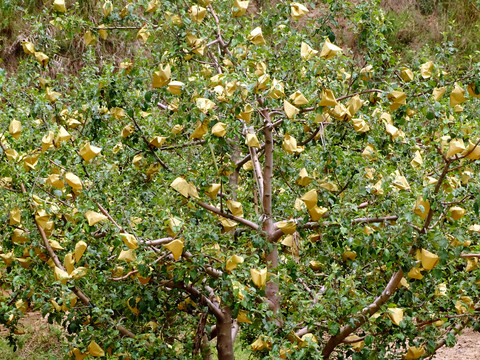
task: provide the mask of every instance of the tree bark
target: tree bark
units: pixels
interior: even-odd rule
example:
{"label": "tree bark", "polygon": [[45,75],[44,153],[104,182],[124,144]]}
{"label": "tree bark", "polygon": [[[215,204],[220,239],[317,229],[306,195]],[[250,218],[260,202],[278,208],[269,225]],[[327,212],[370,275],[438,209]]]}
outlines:
{"label": "tree bark", "polygon": [[202,345],[201,343],[202,350],[201,348],[202,355],[202,359],[205,360],[213,360],[210,348],[210,344],[208,340],[208,337],[205,333],[202,338]]}
{"label": "tree bark", "polygon": [[264,130],[265,140],[265,161],[263,179],[264,182],[263,187],[263,207],[264,215],[265,219],[271,219],[272,215],[272,191],[273,169],[273,139],[272,128],[267,125]]}
{"label": "tree bark", "polygon": [[349,324],[341,328],[339,334],[331,337],[330,338],[322,351],[323,360],[328,360],[332,352],[343,340],[368,321],[369,317],[379,310],[381,306],[387,302],[397,289],[399,283],[404,274],[402,270],[400,270],[393,274],[389,282],[383,291],[375,300],[375,301],[365,308],[362,311],[359,315],[352,318]]}
{"label": "tree bark", "polygon": [[[271,310],[276,314],[279,314],[281,298],[279,294],[279,286],[278,282],[269,280],[266,284],[265,294],[270,303]],[[278,253],[277,244],[272,244],[269,245],[273,247],[272,251],[266,255],[267,269],[276,268],[278,265]],[[277,319],[278,322],[281,323],[280,319]]]}
{"label": "tree bark", "polygon": [[[263,220],[262,229],[266,235],[267,245],[268,248],[272,247],[272,250],[268,252],[265,259],[268,270],[276,268],[278,265],[278,253],[276,241],[272,241],[272,234],[274,234],[276,229],[272,219],[272,193],[273,171],[273,154],[274,150],[273,133],[270,116],[267,112],[263,112],[263,116],[265,120],[266,125],[264,129],[265,143],[265,161],[263,177]],[[265,293],[271,308],[276,316],[279,312],[281,299],[279,293],[279,284],[275,281],[268,281],[266,285]],[[281,319],[277,317],[276,321],[278,325],[281,325]]]}
{"label": "tree bark", "polygon": [[223,307],[222,310],[223,315],[223,319],[217,318],[217,328],[216,326],[217,334],[217,345],[218,359],[227,360],[234,360],[233,342],[232,333],[232,329],[233,323],[232,318],[232,314],[231,310],[227,307]]}

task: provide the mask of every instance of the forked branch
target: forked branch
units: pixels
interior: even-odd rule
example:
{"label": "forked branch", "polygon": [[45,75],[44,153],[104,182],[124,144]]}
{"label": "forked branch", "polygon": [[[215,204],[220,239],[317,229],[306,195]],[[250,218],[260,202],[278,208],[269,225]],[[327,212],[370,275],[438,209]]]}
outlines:
{"label": "forked branch", "polygon": [[330,337],[322,352],[322,355],[325,360],[329,359],[331,354],[335,347],[341,343],[351,334],[364,324],[369,318],[372,315],[379,310],[382,305],[386,303],[396,290],[404,274],[401,269],[393,274],[385,289],[383,291],[370,305],[363,309],[361,313],[349,320],[349,324],[341,328],[339,334]]}

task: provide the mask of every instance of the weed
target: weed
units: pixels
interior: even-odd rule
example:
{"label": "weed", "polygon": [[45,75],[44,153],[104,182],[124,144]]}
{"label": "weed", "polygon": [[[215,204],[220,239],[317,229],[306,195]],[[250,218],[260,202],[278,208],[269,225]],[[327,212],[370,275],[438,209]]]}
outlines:
{"label": "weed", "polygon": [[[387,12],[386,18],[389,23],[389,31],[386,38],[396,54],[406,62],[410,61],[420,53],[425,57],[444,56],[449,56],[448,63],[451,69],[461,70],[469,66],[469,56],[475,52],[480,41],[480,27],[478,23],[480,18],[480,12],[470,0],[462,2],[450,0],[418,0],[414,2],[406,1]],[[438,53],[437,48],[444,49],[447,51]],[[384,4],[390,4],[386,0]]]}
{"label": "weed", "polygon": [[4,337],[0,336],[0,353],[3,360],[52,360],[62,358],[69,350],[64,338],[63,331],[60,327],[48,324],[46,320],[42,318],[39,313],[28,313],[21,322],[25,334],[21,335],[15,335],[18,344],[18,348],[15,352]]}

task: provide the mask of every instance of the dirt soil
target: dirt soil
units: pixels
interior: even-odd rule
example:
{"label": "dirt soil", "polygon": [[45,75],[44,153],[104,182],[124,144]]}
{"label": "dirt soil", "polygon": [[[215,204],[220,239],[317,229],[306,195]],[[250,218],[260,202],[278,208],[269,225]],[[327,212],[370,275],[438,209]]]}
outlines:
{"label": "dirt soil", "polygon": [[437,355],[432,359],[439,360],[480,360],[480,333],[474,331],[470,329],[466,329],[458,338],[456,345],[452,348],[444,347],[438,350]]}
{"label": "dirt soil", "polygon": [[[5,344],[0,351],[0,359],[8,358],[21,360],[28,359],[47,359],[56,358],[60,359],[64,357],[62,346],[62,329],[57,325],[50,325],[45,318],[44,319],[38,311],[27,312],[23,318],[19,321],[19,328],[26,332],[24,335],[17,335],[20,345],[19,349],[14,353],[4,354],[1,351],[6,351]],[[4,326],[0,326],[0,337],[6,339],[8,331]],[[43,356],[38,356],[39,353]]]}

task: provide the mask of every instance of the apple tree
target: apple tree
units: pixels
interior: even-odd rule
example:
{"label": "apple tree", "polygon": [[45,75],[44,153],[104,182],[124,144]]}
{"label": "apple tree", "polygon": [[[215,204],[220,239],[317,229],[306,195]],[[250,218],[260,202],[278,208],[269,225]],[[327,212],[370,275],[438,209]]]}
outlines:
{"label": "apple tree", "polygon": [[[310,359],[415,359],[430,356],[443,344],[452,345],[458,332],[469,324],[478,325],[480,204],[478,172],[480,155],[479,99],[480,91],[479,64],[474,62],[462,74],[447,66],[452,55],[445,46],[432,59],[420,56],[408,65],[395,57],[384,38],[388,27],[378,1],[272,2],[271,7],[256,1],[76,1],[55,0],[45,3],[31,19],[31,30],[22,41],[23,55],[15,72],[0,71],[2,242],[3,280],[12,290],[0,306],[0,321],[15,334],[23,333],[18,319],[31,307],[64,327],[73,358],[204,358],[235,359],[234,345],[257,358]],[[353,50],[343,44],[349,39],[357,45]]]}

